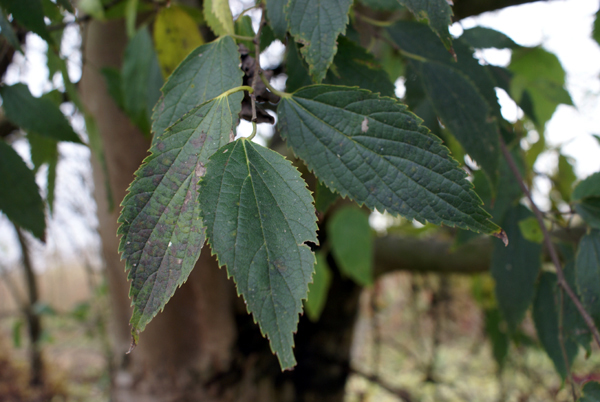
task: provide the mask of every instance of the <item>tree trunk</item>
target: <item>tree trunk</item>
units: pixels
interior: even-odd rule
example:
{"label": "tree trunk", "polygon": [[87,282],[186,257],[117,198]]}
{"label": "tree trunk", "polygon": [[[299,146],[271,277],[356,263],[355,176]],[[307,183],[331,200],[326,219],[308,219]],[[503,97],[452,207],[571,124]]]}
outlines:
{"label": "tree trunk", "polygon": [[[342,401],[349,368],[349,355],[360,290],[354,283],[335,275],[323,316],[317,324],[301,316],[295,349],[298,365],[294,370],[281,373],[278,363],[242,301],[236,294],[233,281],[227,279],[225,269],[219,269],[207,248],[203,249],[200,258],[188,280],[140,335],[139,345],[130,355],[124,355],[130,344],[130,329],[128,323],[131,311],[124,265],[118,253],[117,220],[120,209],[109,211],[104,177],[97,160],[93,160],[96,198],[98,206],[99,226],[110,291],[112,313],[111,336],[117,361],[113,389],[113,400],[118,402],[133,401]],[[108,179],[116,206],[122,200],[137,168],[147,153],[149,142],[129,121],[108,95],[100,69],[107,66],[119,68],[127,39],[122,21],[104,23],[93,21],[88,24],[84,37],[84,69],[80,87],[82,98],[88,110],[95,118],[102,137],[108,169]]]}

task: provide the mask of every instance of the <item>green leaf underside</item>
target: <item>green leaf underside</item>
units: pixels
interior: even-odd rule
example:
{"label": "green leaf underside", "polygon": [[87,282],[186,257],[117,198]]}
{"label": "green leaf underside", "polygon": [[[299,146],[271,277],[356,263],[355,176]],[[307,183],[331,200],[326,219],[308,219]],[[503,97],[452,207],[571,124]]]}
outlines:
{"label": "green leaf underside", "polygon": [[14,123],[27,131],[32,131],[44,136],[52,138],[59,141],[68,141],[77,143],[81,143],[81,141],[59,108],[51,100],[43,98],[36,98],[30,93],[28,87],[24,84],[17,84],[10,86],[2,86],[0,89],[0,94],[3,100],[3,107],[7,118]]}
{"label": "green leaf underside", "polygon": [[511,330],[515,330],[523,318],[534,297],[534,287],[541,265],[541,257],[542,245],[528,241],[523,237],[519,228],[519,222],[532,216],[531,212],[521,204],[507,210],[502,226],[511,242],[506,247],[499,242],[495,241],[491,264],[491,271],[496,283],[496,297],[500,308]]}
{"label": "green leaf underside", "polygon": [[372,285],[373,279],[372,271],[373,259],[373,242],[374,238],[368,220],[368,215],[363,211],[355,207],[350,206],[339,209],[335,213],[328,221],[327,229],[328,239],[330,243],[332,253],[339,266],[341,272],[349,277],[358,284],[364,286]]}
{"label": "green leaf underside", "polygon": [[448,149],[441,144],[441,140],[430,133],[426,127],[420,125],[420,119],[408,111],[405,106],[391,98],[383,98],[367,91],[353,88],[317,85],[305,88],[281,100],[278,110],[279,127],[282,135],[295,152],[327,187],[368,207],[413,219],[491,234],[500,232],[500,228],[488,220],[489,216],[481,207],[481,202],[466,179],[466,174],[450,156]]}
{"label": "green leaf underside", "polygon": [[321,252],[316,252],[316,258],[315,271],[313,277],[313,281],[308,288],[308,297],[304,304],[306,313],[309,319],[314,322],[318,321],[325,306],[332,276],[331,271],[327,263],[326,255]]}
{"label": "green leaf underside", "polygon": [[315,82],[319,83],[323,80],[337,50],[336,40],[339,34],[345,33],[348,22],[348,13],[352,4],[352,0],[332,0],[328,1],[314,0],[290,0],[286,8],[289,30],[297,42],[304,45],[301,52],[309,66],[309,72]]}
{"label": "green leaf underside", "polygon": [[[544,349],[552,361],[557,371],[564,381],[567,374],[567,369],[565,365],[565,360],[562,351],[559,335],[559,296],[557,293],[557,283],[556,274],[547,272],[543,272],[537,286],[535,298],[533,304],[533,318],[537,334]],[[578,351],[578,345],[569,337],[564,340],[564,347],[567,357],[570,366]]]}
{"label": "green leaf underside", "polygon": [[159,135],[168,127],[178,120],[191,109],[223,93],[228,90],[242,85],[242,78],[243,74],[239,67],[240,59],[237,46],[231,37],[226,36],[201,46],[191,52],[172,74],[162,88],[163,96],[154,108],[152,132]]}
{"label": "green leaf underside", "polygon": [[596,402],[600,401],[600,383],[592,381],[585,383],[582,389],[583,394],[578,400],[578,402]]}
{"label": "green leaf underside", "polygon": [[600,325],[600,231],[595,229],[585,235],[580,241],[576,259],[576,283],[584,305],[594,320],[596,325]]}
{"label": "green leaf underside", "polygon": [[36,237],[41,239],[44,237],[45,223],[44,207],[34,175],[16,151],[4,141],[0,141],[0,189],[0,211],[4,213],[13,223],[23,228],[32,232]]}
{"label": "green leaf underside", "polygon": [[400,4],[404,5],[407,8],[414,14],[417,19],[427,19],[432,30],[440,37],[446,48],[450,48],[452,40],[447,27],[452,24],[451,18],[453,14],[451,7],[446,0],[398,0]]}
{"label": "green leaf underside", "polygon": [[289,369],[296,364],[293,352],[293,333],[297,330],[298,316],[302,309],[301,299],[306,299],[315,261],[315,257],[305,242],[319,243],[316,236],[316,217],[311,195],[297,170],[282,155],[243,139],[227,145],[219,150],[209,160],[206,175],[201,182],[199,198],[202,217],[206,225],[208,241],[221,266],[226,266],[228,273],[236,282],[238,294],[242,294],[262,333],[269,339],[272,351],[277,355],[282,369]]}
{"label": "green leaf underside", "polygon": [[131,320],[133,330],[143,330],[148,322],[161,310],[176,290],[187,278],[199,256],[205,237],[196,196],[199,178],[203,176],[208,159],[217,149],[231,141],[243,95],[242,92],[216,98],[192,110],[155,140],[150,150],[152,154],[146,158],[136,175],[122,204],[123,210],[119,219],[121,223],[118,233],[122,235],[119,250],[127,262],[128,278],[132,280],[130,291],[134,308]]}

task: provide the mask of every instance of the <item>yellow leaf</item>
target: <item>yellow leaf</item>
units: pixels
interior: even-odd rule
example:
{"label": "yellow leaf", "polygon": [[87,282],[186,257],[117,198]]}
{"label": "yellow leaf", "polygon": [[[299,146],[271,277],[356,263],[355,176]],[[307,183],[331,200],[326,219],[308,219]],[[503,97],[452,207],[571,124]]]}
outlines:
{"label": "yellow leaf", "polygon": [[156,51],[163,76],[166,79],[185,58],[191,51],[204,43],[203,39],[196,23],[188,13],[179,7],[173,6],[168,8],[164,8],[158,13],[154,28],[154,38]]}

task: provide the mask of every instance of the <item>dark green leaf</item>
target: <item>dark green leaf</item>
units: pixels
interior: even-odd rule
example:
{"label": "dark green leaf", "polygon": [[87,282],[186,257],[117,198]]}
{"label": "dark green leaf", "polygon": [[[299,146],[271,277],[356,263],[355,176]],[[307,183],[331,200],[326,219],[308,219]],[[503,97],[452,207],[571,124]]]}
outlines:
{"label": "dark green leaf", "polygon": [[325,2],[318,0],[290,0],[285,9],[290,32],[298,43],[302,44],[301,52],[309,67],[309,72],[312,78],[316,83],[320,83],[325,77],[327,71],[337,51],[337,46],[336,42],[339,34],[344,34],[348,23],[348,13],[352,4],[352,0],[333,0]]}
{"label": "dark green leaf", "polygon": [[466,42],[473,47],[480,49],[490,48],[505,49],[505,48],[514,49],[520,47],[511,38],[500,32],[490,28],[478,26],[464,31],[460,38],[462,40]]}
{"label": "dark green leaf", "polygon": [[373,247],[374,237],[368,221],[368,214],[355,207],[349,206],[338,209],[328,221],[327,230],[328,240],[331,246],[331,250],[341,272],[351,278],[358,284],[364,286],[372,285],[373,279]]}
{"label": "dark green leaf", "polygon": [[580,241],[576,258],[576,279],[577,287],[583,303],[586,309],[595,321],[596,325],[600,325],[600,230],[594,229],[587,234]]}
{"label": "dark green leaf", "polygon": [[585,384],[582,389],[583,394],[578,400],[578,402],[600,402],[600,383],[594,381],[590,381]]}
{"label": "dark green leaf", "polygon": [[159,135],[168,127],[178,120],[191,109],[223,93],[228,90],[242,85],[242,78],[243,74],[239,67],[240,59],[237,47],[233,39],[229,36],[225,36],[205,45],[199,47],[189,54],[186,58],[176,69],[162,88],[163,96],[154,110],[152,130],[155,135]]}
{"label": "dark green leaf", "polygon": [[[44,240],[46,223],[45,225],[44,205],[33,173],[13,148],[4,141],[0,141],[0,188],[4,190],[0,192],[0,209],[14,224],[23,228],[31,232],[38,238]],[[9,188],[11,191],[4,191]]]}
{"label": "dark green leaf", "polygon": [[521,205],[509,208],[503,220],[503,227],[509,239],[509,243],[507,247],[496,241],[494,247],[491,263],[491,272],[496,282],[496,295],[499,307],[508,323],[511,332],[515,331],[525,314],[534,297],[534,287],[541,265],[541,258],[542,246],[527,240],[522,236],[518,223],[534,215],[528,209]]}
{"label": "dark green leaf", "polygon": [[57,24],[62,22],[63,16],[61,10],[56,3],[50,0],[41,0],[44,14],[50,21],[53,24]]}
{"label": "dark green leaf", "polygon": [[540,47],[534,48],[522,48],[513,51],[509,68],[514,74],[510,84],[509,94],[518,104],[522,104],[522,99],[526,90],[533,106],[533,110],[538,131],[543,132],[545,124],[551,117],[559,104],[573,105],[569,93],[564,89],[565,79],[565,72],[556,56]]}
{"label": "dark green leaf", "polygon": [[332,274],[327,262],[326,257],[322,252],[316,252],[316,258],[315,271],[313,275],[313,282],[308,287],[308,297],[304,304],[305,310],[309,319],[314,322],[318,321],[325,306],[327,299],[328,291],[330,286]]}
{"label": "dark green leaf", "polygon": [[467,153],[480,165],[492,183],[496,183],[498,175],[499,152],[497,124],[489,119],[491,111],[478,90],[467,77],[458,71],[437,63],[423,63],[413,62],[422,77],[425,88],[436,112],[444,124],[462,145]]}
{"label": "dark green leaf", "polygon": [[22,51],[19,41],[10,23],[6,18],[2,9],[0,7],[0,34],[2,34],[10,45],[16,50]]}
{"label": "dark green leaf", "polygon": [[496,308],[484,310],[485,318],[485,329],[492,345],[492,350],[494,358],[501,370],[503,368],[508,352],[510,343],[510,339],[506,331],[506,326],[500,311]]}
{"label": "dark green leaf", "polygon": [[266,15],[273,32],[277,38],[282,39],[284,38],[287,30],[287,26],[286,15],[284,11],[285,6],[288,2],[288,0],[266,0]]}
{"label": "dark green leaf", "polygon": [[117,69],[113,67],[105,67],[101,69],[101,72],[104,77],[107,89],[109,94],[118,107],[125,112],[124,98],[122,81],[121,76],[121,72]]}
{"label": "dark green leaf", "polygon": [[7,14],[12,14],[13,18],[21,25],[27,29],[37,34],[49,43],[53,44],[52,38],[47,29],[44,19],[44,12],[41,0],[0,0],[0,4]]}
{"label": "dark green leaf", "polygon": [[380,97],[365,90],[332,86],[311,86],[283,98],[278,108],[279,127],[281,133],[296,154],[306,162],[308,166],[326,186],[370,208],[401,215],[409,219],[463,228],[490,234],[500,232],[500,228],[488,220],[489,215],[481,208],[481,202],[466,179],[466,174],[449,155],[446,147],[421,124],[420,119],[408,111],[405,106],[393,99]]}
{"label": "dark green leaf", "polygon": [[447,27],[452,24],[451,18],[453,14],[450,6],[446,0],[397,0],[413,13],[418,20],[427,19],[430,27],[440,38],[446,48],[450,49],[452,46],[452,40]]}
{"label": "dark green leaf", "polygon": [[372,9],[376,11],[395,11],[402,10],[403,7],[398,0],[360,0],[360,4],[361,3]]}
{"label": "dark green leaf", "polygon": [[[394,87],[387,74],[378,64],[374,57],[363,48],[341,35],[338,39],[338,51],[323,82],[325,84],[355,86],[388,96],[394,96]],[[295,46],[289,46],[287,61],[288,77],[286,83],[287,91],[291,92],[308,85],[312,84],[305,64],[298,55]]]}
{"label": "dark green leaf", "polygon": [[144,26],[131,39],[126,47],[121,74],[121,80],[123,100],[123,105],[127,114],[137,127],[146,135],[150,135],[150,117],[152,113],[152,108],[160,97],[160,90],[163,80],[157,58],[148,28]]}
{"label": "dark green leaf", "polygon": [[70,0],[57,0],[57,4],[64,8],[67,11],[73,14],[75,13],[75,12],[71,3],[70,4]]}
{"label": "dark green leaf", "polygon": [[[252,37],[252,39],[255,35],[255,33],[252,25],[252,21],[250,17],[245,15],[236,20],[235,25],[235,34],[241,36]],[[254,43],[250,40],[239,40],[238,38],[237,42],[243,44],[253,55],[255,48]]]}
{"label": "dark green leaf", "polygon": [[592,37],[599,45],[600,43],[600,18],[598,18],[600,15],[600,10],[596,13],[593,28]]}
{"label": "dark green leaf", "polygon": [[317,211],[321,213],[325,213],[330,206],[338,199],[338,195],[330,190],[324,185],[321,182],[317,181],[315,193],[315,204]]}
{"label": "dark green leaf", "polygon": [[[564,381],[567,375],[567,368],[565,364],[565,358],[559,336],[559,313],[561,308],[560,303],[560,295],[557,289],[557,281],[555,273],[543,272],[537,285],[535,298],[533,304],[533,318],[537,333],[541,343],[544,349],[552,361],[557,371]],[[563,332],[563,345],[567,360],[570,367],[578,351],[578,345],[572,340],[565,337]],[[565,317],[563,310],[563,321]]]}
{"label": "dark green leaf", "polygon": [[[574,341],[581,345],[587,350],[588,354],[591,353],[591,347],[592,335],[589,328],[574,303],[569,297],[565,296],[564,301],[563,323],[564,335],[565,337]],[[572,289],[576,289],[576,271],[574,259],[568,262],[563,269],[567,282]]]}
{"label": "dark green leaf", "polygon": [[576,212],[591,226],[597,229],[600,229],[600,173],[595,173],[584,180],[577,185],[572,194],[572,200],[573,200]]}
{"label": "dark green leaf", "polygon": [[177,289],[187,278],[198,258],[205,239],[202,220],[200,218],[199,205],[195,202],[199,179],[204,175],[209,156],[232,139],[238,113],[241,109],[242,92],[228,96],[224,95],[207,102],[192,110],[179,121],[153,140],[151,152],[137,172],[128,194],[122,203],[123,209],[119,220],[121,224],[118,233],[122,235],[119,249],[129,271],[128,278],[132,280],[130,294],[133,300],[134,311],[131,320],[132,332],[143,330],[148,322],[161,310]]}
{"label": "dark green leaf", "polygon": [[3,107],[7,118],[11,121],[25,130],[35,132],[41,135],[60,141],[69,141],[77,143],[81,143],[81,141],[57,105],[48,99],[33,97],[25,84],[16,84],[11,86],[2,86],[0,89],[0,94],[3,100]]}
{"label": "dark green leaf", "polygon": [[31,131],[27,136],[31,149],[31,156],[34,167],[34,173],[36,173],[43,164],[47,163],[47,176],[46,197],[47,205],[52,213],[53,208],[54,194],[56,178],[56,170],[58,163],[59,156],[58,152],[57,141],[46,137],[41,136]]}
{"label": "dark green leaf", "polygon": [[277,355],[282,369],[288,369],[297,364],[293,355],[293,333],[297,330],[298,316],[302,309],[301,299],[306,299],[315,261],[315,257],[305,242],[319,243],[315,234],[317,229],[312,197],[298,171],[280,154],[242,138],[220,149],[210,158],[205,176],[201,183],[199,198],[202,217],[205,221],[208,240],[221,265],[225,265],[229,274],[236,282],[238,293],[243,295],[249,312],[253,314],[263,333],[269,339],[272,351]]}

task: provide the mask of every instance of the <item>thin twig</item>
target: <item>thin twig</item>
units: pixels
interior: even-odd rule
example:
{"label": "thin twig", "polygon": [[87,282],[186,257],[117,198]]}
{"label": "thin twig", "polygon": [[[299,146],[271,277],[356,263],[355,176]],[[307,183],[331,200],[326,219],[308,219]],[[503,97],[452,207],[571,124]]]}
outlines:
{"label": "thin twig", "polygon": [[596,343],[600,346],[600,334],[593,320],[569,285],[565,278],[563,270],[555,248],[553,244],[548,231],[545,226],[543,215],[533,200],[530,192],[524,182],[523,178],[502,137],[500,137],[500,147],[504,157],[506,160],[522,191],[525,195],[529,202],[543,234],[545,246],[556,269],[557,281],[559,285],[567,294],[574,304],[586,323],[592,334]]}

